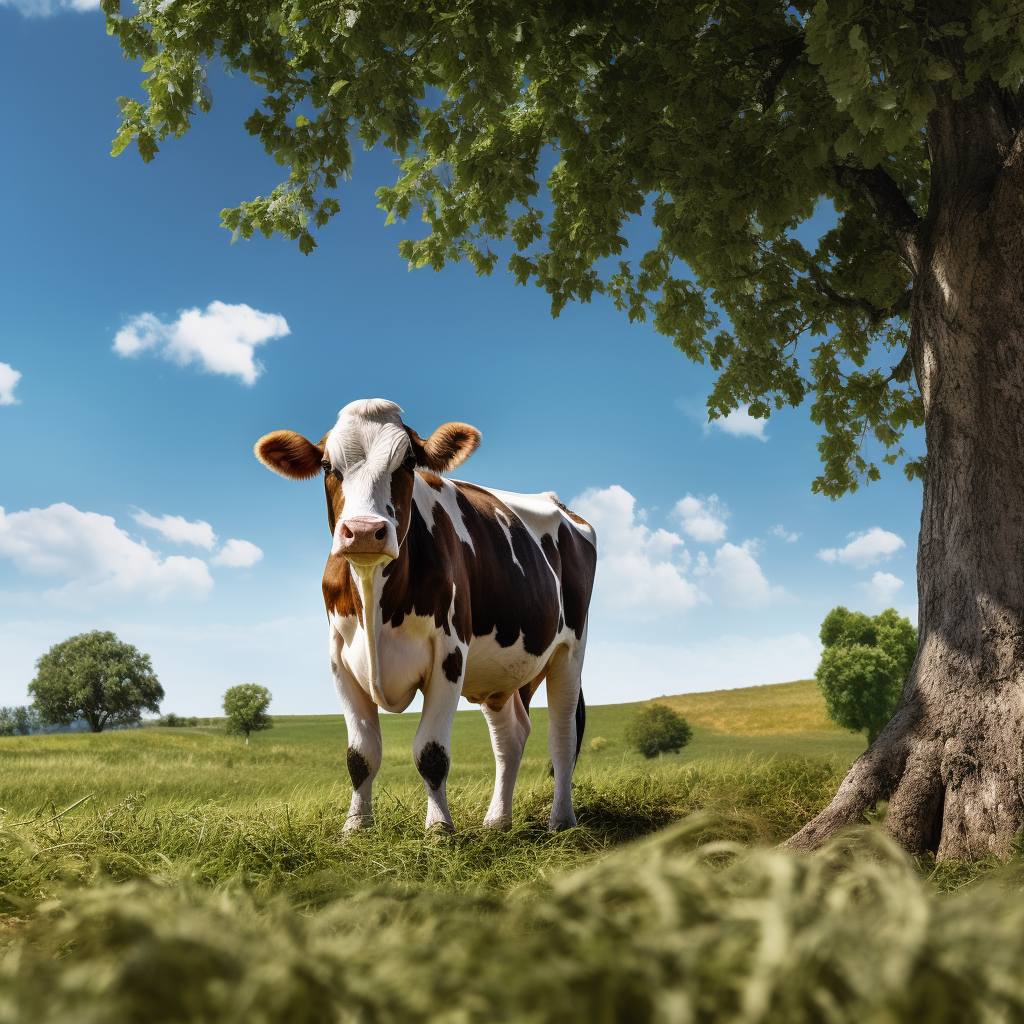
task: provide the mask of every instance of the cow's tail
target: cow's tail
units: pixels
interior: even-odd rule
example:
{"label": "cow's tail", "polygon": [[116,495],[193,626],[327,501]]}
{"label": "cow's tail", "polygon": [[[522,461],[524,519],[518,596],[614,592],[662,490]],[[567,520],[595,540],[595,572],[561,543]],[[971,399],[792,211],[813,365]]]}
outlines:
{"label": "cow's tail", "polygon": [[[584,696],[581,688],[579,695],[575,712],[576,736],[576,747],[574,759],[574,766],[577,760],[581,749],[586,722],[586,706]],[[524,707],[528,714],[533,693],[530,684],[526,684],[518,690]]]}
{"label": "cow's tail", "polygon": [[576,737],[576,748],[574,760],[574,766],[578,758],[582,744],[586,721],[586,707],[582,689],[579,694],[577,705],[575,711]]}

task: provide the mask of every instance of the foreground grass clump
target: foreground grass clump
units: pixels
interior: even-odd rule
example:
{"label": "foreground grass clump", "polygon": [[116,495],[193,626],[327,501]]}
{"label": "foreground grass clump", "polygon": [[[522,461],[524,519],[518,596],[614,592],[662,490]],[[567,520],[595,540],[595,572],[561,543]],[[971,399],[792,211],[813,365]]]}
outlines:
{"label": "foreground grass clump", "polygon": [[12,1022],[259,1024],[462,1022],[668,1022],[766,1024],[946,1022],[960,1024],[1020,1021],[1024,1015],[1024,895],[987,883],[953,897],[933,894],[912,862],[878,834],[868,829],[815,857],[800,857],[773,850],[745,851],[733,844],[693,845],[712,825],[701,819],[688,821],[557,882],[547,893],[516,898],[430,893],[403,896],[369,891],[304,916],[280,898],[266,904],[238,887],[217,892],[188,884],[164,888],[140,881],[83,890],[47,907],[12,943],[0,964],[0,1022]]}
{"label": "foreground grass clump", "polygon": [[570,871],[617,845],[646,836],[697,810],[714,810],[716,822],[705,838],[774,843],[785,839],[826,804],[843,773],[841,764],[794,757],[763,761],[751,759],[660,765],[658,772],[630,766],[580,772],[574,791],[580,827],[554,836],[545,829],[552,796],[551,778],[540,774],[519,789],[514,808],[515,829],[503,834],[480,827],[490,794],[488,781],[469,782],[450,791],[456,826],[455,834],[423,836],[422,786],[397,784],[377,795],[375,828],[355,834],[343,834],[347,800],[297,795],[294,800],[260,802],[241,807],[213,803],[170,803],[133,794],[113,806],[97,806],[95,799],[55,818],[49,815],[0,830],[0,883],[10,911],[59,891],[64,885],[147,877],[169,882],[186,878],[212,887],[236,878],[262,896],[283,893],[300,906],[315,906],[370,885],[408,891],[506,893],[517,888],[545,887],[554,875]]}

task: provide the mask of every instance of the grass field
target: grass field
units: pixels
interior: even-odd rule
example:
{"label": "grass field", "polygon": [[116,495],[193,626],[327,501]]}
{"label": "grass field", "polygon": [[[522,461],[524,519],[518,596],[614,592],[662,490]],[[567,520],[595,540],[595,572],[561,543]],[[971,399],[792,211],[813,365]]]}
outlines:
{"label": "grass field", "polygon": [[[493,785],[493,760],[485,721],[477,710],[458,713],[448,788],[456,835],[423,839],[425,796],[410,753],[418,715],[382,715],[386,756],[375,788],[377,825],[368,835],[341,837],[351,789],[345,767],[346,732],[342,716],[281,716],[270,731],[252,735],[249,747],[215,727],[128,730],[111,733],[16,737],[0,740],[0,799],[5,812],[0,858],[4,892],[21,897],[43,896],[65,882],[147,875],[218,883],[238,875],[264,893],[284,892],[303,904],[317,904],[370,883],[460,891],[468,887],[500,892],[546,879],[695,811],[712,809],[719,815],[718,835],[745,840],[780,841],[822,806],[864,744],[863,739],[809,717],[812,727],[799,732],[790,729],[794,699],[813,704],[813,682],[677,698],[691,702],[695,738],[681,753],[648,761],[626,747],[622,733],[634,704],[588,708],[587,732],[574,778],[580,828],[552,837],[544,828],[552,791],[547,750],[547,709],[537,707],[517,790],[513,832],[500,836],[480,827]],[[50,822],[61,810],[84,798],[86,802]],[[598,752],[589,745],[596,736],[606,740]]]}
{"label": "grass field", "polygon": [[[0,802],[9,821],[64,807],[91,793],[95,805],[114,805],[132,794],[144,793],[150,805],[182,807],[211,801],[226,808],[244,808],[260,802],[311,800],[348,805],[350,786],[345,766],[346,732],[343,716],[277,716],[273,730],[252,735],[249,746],[215,728],[147,728],[94,735],[82,733],[0,739]],[[759,761],[779,757],[819,758],[847,765],[865,748],[864,739],[828,723],[813,680],[664,699],[685,714],[694,727],[694,739],[681,753],[650,762],[626,748],[622,732],[635,704],[589,707],[586,734],[577,770],[579,780],[614,769],[631,768],[658,776],[706,759]],[[493,758],[484,717],[477,710],[457,713],[452,740],[452,763],[449,785],[454,813],[459,814],[459,804],[488,802],[493,781]],[[378,792],[418,793],[422,785],[413,765],[410,750],[419,715],[381,715],[385,757],[377,784]],[[520,778],[522,789],[542,782],[548,772],[546,708],[532,709],[533,731],[528,742]],[[608,741],[599,753],[589,747],[595,736]]]}
{"label": "grass field", "polygon": [[1024,897],[1018,867],[939,865],[906,857],[870,827],[812,858],[771,849],[824,806],[865,741],[826,722],[814,683],[802,682],[663,699],[689,716],[695,737],[681,753],[649,761],[626,749],[622,735],[633,705],[592,707],[574,785],[579,827],[552,836],[545,828],[552,792],[546,749],[546,711],[538,707],[517,792],[512,831],[497,834],[480,826],[494,775],[487,730],[478,711],[458,714],[449,791],[455,832],[423,834],[423,786],[410,761],[416,715],[383,716],[386,754],[377,788],[376,827],[352,836],[342,832],[350,791],[344,765],[345,731],[341,716],[281,717],[247,746],[215,726],[0,739],[3,821],[0,831],[0,1024],[362,1024],[668,1022],[755,1024],[1020,1022],[1024,1017]]}

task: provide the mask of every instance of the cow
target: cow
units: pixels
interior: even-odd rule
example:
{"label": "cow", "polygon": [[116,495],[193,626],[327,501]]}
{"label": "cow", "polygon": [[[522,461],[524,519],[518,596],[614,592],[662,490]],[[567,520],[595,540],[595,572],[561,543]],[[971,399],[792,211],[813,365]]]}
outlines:
{"label": "cow", "polygon": [[402,408],[389,400],[355,400],[340,411],[335,425],[316,445],[294,431],[279,430],[261,437],[254,449],[257,459],[279,475],[302,481],[323,472],[332,545],[321,584],[329,623],[329,648],[333,679],[348,728],[347,764],[353,791],[345,829],[372,825],[372,786],[381,764],[382,740],[377,709],[401,713],[422,690],[422,713],[413,744],[414,761],[427,789],[426,827],[453,827],[446,796],[453,720],[461,697],[480,705],[489,729],[496,765],[495,789],[483,825],[503,829],[511,826],[513,792],[530,726],[529,704],[537,688],[546,680],[554,794],[548,825],[553,832],[576,825],[570,783],[586,720],[581,679],[597,554],[595,531],[552,493],[515,494],[442,477],[463,463],[480,446],[480,431],[462,422],[445,423],[425,439],[401,421]]}

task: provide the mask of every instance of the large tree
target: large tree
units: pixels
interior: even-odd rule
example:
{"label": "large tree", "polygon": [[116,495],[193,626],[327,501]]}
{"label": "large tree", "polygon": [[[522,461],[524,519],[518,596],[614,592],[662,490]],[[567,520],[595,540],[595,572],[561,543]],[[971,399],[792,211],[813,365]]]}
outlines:
{"label": "large tree", "polygon": [[[137,14],[121,17],[117,0],[104,0],[109,26],[129,58],[143,58],[145,101],[124,99],[116,153],[134,139],[145,161],[212,102],[206,68],[214,61],[251,78],[266,94],[245,125],[290,173],[278,189],[222,212],[224,224],[241,235],[284,233],[306,253],[339,205],[333,191],[351,166],[353,142],[389,146],[399,157],[397,181],[377,193],[393,219],[421,210],[427,227],[399,248],[414,267],[468,259],[483,274],[504,260],[517,279],[546,288],[556,315],[567,301],[605,293],[634,320],[647,318],[685,354],[720,371],[707,405],[713,418],[745,405],[755,417],[811,398],[810,417],[823,428],[815,490],[835,499],[896,462],[925,488],[919,550],[920,651],[896,716],[848,776],[831,805],[791,841],[798,849],[815,847],[882,797],[890,799],[887,827],[906,847],[952,857],[1005,854],[1024,819],[1024,416],[1024,101],[1024,4],[1019,0],[821,0],[814,4],[758,0],[681,4],[641,0],[589,5],[540,0],[361,0],[139,1]],[[657,239],[638,259],[623,261],[625,221],[647,217]],[[838,221],[812,244],[798,226],[830,203]],[[904,453],[904,430],[924,424],[926,453]]]}
{"label": "large tree", "polygon": [[92,732],[101,732],[106,726],[138,724],[143,710],[157,711],[165,693],[152,668],[150,657],[132,645],[119,640],[113,632],[97,631],[72,637],[51,647],[37,662],[37,673],[27,689],[34,698],[34,707],[44,725],[69,724],[79,719],[87,721]]}

